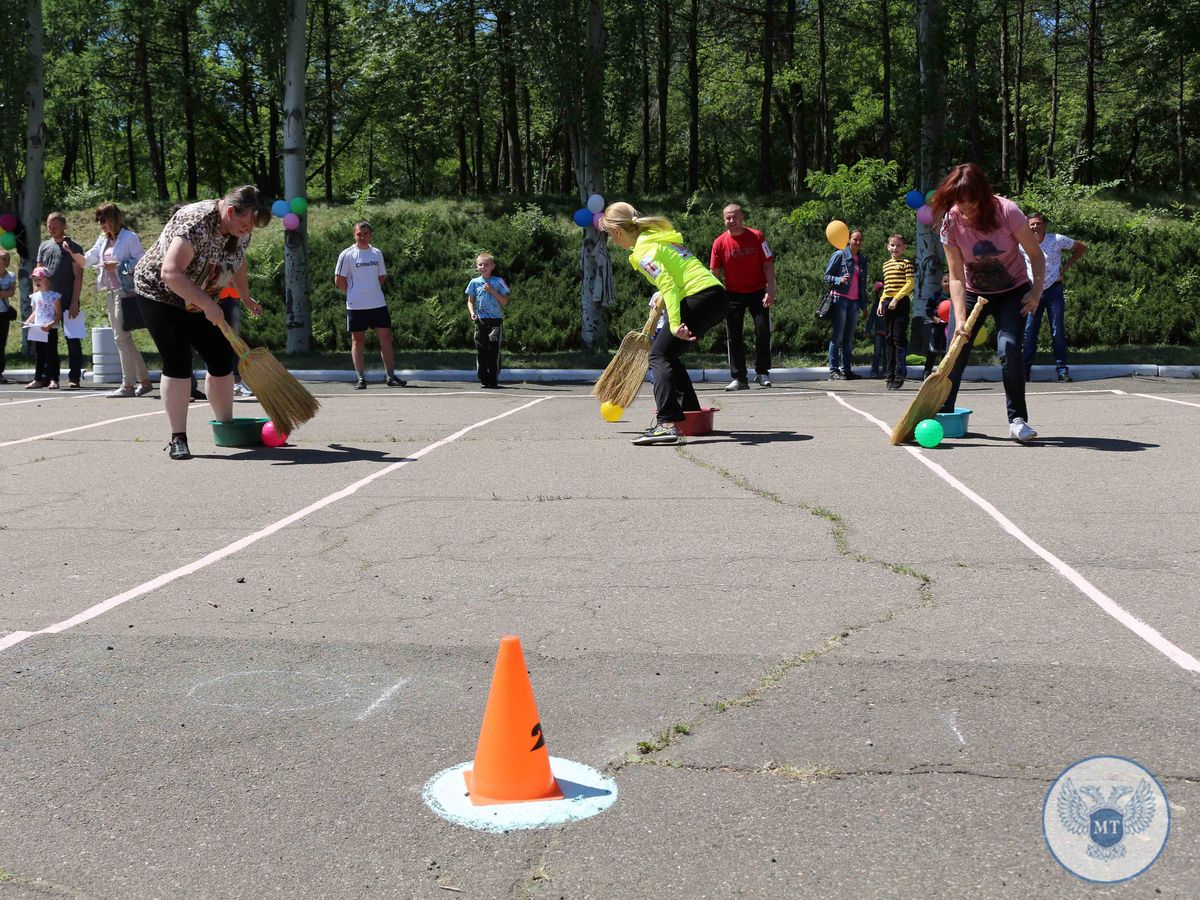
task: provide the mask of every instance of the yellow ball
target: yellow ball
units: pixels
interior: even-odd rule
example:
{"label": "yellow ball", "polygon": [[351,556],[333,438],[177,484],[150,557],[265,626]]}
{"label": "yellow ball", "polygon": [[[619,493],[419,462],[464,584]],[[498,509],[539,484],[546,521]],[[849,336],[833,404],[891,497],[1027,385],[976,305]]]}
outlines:
{"label": "yellow ball", "polygon": [[621,419],[623,412],[623,407],[609,401],[604,401],[600,407],[601,416],[608,422],[615,422]]}
{"label": "yellow ball", "polygon": [[989,334],[986,326],[981,326],[978,331],[974,340],[973,345],[977,347],[985,344],[988,340]]}

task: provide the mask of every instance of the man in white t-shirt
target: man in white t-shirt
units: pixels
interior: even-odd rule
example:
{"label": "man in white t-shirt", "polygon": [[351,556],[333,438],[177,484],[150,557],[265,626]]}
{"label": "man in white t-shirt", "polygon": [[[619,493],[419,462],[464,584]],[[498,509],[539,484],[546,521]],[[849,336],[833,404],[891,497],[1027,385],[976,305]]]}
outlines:
{"label": "man in white t-shirt", "polygon": [[380,345],[380,353],[387,376],[386,385],[403,387],[407,383],[395,374],[390,315],[383,292],[386,269],[382,252],[370,244],[372,230],[369,222],[361,221],[354,225],[355,244],[340,252],[335,269],[334,282],[338,289],[346,294],[347,326],[352,341],[351,356],[357,374],[356,389],[366,389],[365,368],[365,334],[368,329],[375,329]]}
{"label": "man in white t-shirt", "polygon": [[[1063,276],[1067,270],[1081,259],[1087,251],[1087,246],[1082,242],[1060,234],[1046,232],[1046,216],[1038,211],[1027,216],[1030,229],[1040,244],[1045,260],[1044,286],[1039,304],[1035,311],[1026,317],[1025,324],[1023,354],[1027,381],[1029,380],[1043,313],[1049,311],[1052,344],[1058,382],[1071,382],[1066,358],[1067,340],[1064,321],[1065,307]],[[1029,278],[1032,280],[1032,267],[1022,248]],[[1070,250],[1070,257],[1065,262],[1061,255]]]}

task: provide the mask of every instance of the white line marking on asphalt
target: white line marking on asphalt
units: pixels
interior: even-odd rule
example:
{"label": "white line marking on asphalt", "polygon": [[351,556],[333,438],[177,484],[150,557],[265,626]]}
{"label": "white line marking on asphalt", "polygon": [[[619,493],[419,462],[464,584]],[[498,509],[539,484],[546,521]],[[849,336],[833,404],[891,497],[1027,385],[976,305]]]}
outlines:
{"label": "white line marking on asphalt", "polygon": [[200,558],[90,607],[70,618],[35,631],[16,631],[0,639],[0,652],[35,635],[59,633],[95,618],[130,601],[153,591],[185,576],[193,574],[240,551],[298,521],[336,502],[352,495],[367,485],[447,445],[474,430],[525,410],[551,397],[539,397],[520,406],[470,425],[419,450],[407,457],[361,479],[336,492],[318,500],[296,512]]}
{"label": "white line marking on asphalt", "polygon": [[55,437],[62,435],[91,429],[133,419],[164,414],[165,410],[160,409],[155,411],[116,418],[81,426],[66,429],[6,442],[0,443],[0,448],[12,446]]}
{"label": "white line marking on asphalt", "polygon": [[1188,406],[1196,408],[1200,408],[1200,403],[1191,402],[1153,395],[1141,393],[1134,393],[1133,396],[1156,400],[1171,403]]}
{"label": "white line marking on asphalt", "polygon": [[369,717],[391,698],[399,689],[408,684],[411,679],[406,676],[398,681],[382,693],[362,714],[357,717],[357,721],[362,721]]}
{"label": "white line marking on asphalt", "polygon": [[[961,482],[937,463],[928,458],[920,449],[906,445],[901,448],[908,452],[940,478],[984,511],[998,523],[1002,529],[1048,563],[1081,592],[1111,617],[1185,670],[1200,674],[1200,661],[1173,643],[1151,626],[1132,615],[1092,584],[1079,572],[1028,536],[993,505]],[[834,393],[828,392],[832,399],[880,427],[889,436],[892,428],[876,417],[847,403]]]}
{"label": "white line marking on asphalt", "polygon": [[64,395],[57,394],[53,396],[40,396],[29,399],[16,400],[4,402],[0,402],[0,409],[11,407],[18,405],[33,403],[43,403],[69,399],[90,398],[104,396],[105,392],[69,392]]}
{"label": "white line marking on asphalt", "polygon": [[952,730],[960,742],[965,745],[966,742],[956,725],[957,709],[952,709],[947,713],[943,713],[939,711],[935,710],[936,715],[942,721]]}

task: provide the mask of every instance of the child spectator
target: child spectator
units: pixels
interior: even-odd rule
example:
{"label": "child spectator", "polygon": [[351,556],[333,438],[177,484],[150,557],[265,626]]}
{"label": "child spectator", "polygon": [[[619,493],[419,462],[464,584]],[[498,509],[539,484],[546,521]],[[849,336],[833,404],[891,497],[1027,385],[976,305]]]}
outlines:
{"label": "child spectator", "polygon": [[16,277],[8,271],[11,258],[8,250],[0,249],[0,384],[8,384],[12,383],[3,374],[6,367],[6,346],[10,324],[17,315],[16,311],[9,302],[16,292]]}
{"label": "child spectator", "polygon": [[510,290],[503,279],[495,275],[495,259],[490,253],[482,253],[477,256],[475,264],[479,276],[470,281],[465,290],[468,311],[475,326],[474,341],[477,353],[477,374],[482,387],[495,390],[500,387],[498,380],[501,364],[500,360],[502,333],[503,308],[509,300]]}
{"label": "child spectator", "polygon": [[910,297],[914,287],[914,268],[912,262],[904,258],[906,247],[903,235],[893,234],[888,238],[887,249],[892,257],[883,264],[883,287],[876,313],[883,316],[886,339],[885,377],[888,390],[899,390],[905,381],[907,367],[907,338],[909,327],[911,301]]}
{"label": "child spectator", "polygon": [[938,312],[941,303],[950,301],[949,273],[943,275],[940,289],[934,292],[926,303],[925,316],[926,346],[926,355],[922,379],[926,379],[944,356],[947,346],[946,326],[949,322],[940,318]]}
{"label": "child spectator", "polygon": [[886,347],[886,335],[883,318],[879,311],[878,304],[883,288],[882,281],[877,281],[874,286],[874,291],[876,295],[876,303],[870,306],[866,324],[866,335],[873,337],[874,345],[870,375],[871,379],[880,379],[884,377],[884,367]]}
{"label": "child spectator", "polygon": [[32,331],[36,329],[45,333],[46,340],[31,340],[35,350],[35,372],[33,380],[26,385],[26,389],[43,388],[54,390],[60,388],[57,380],[60,369],[57,327],[62,318],[62,308],[61,295],[51,290],[51,274],[45,266],[37,266],[31,273],[33,291],[29,296],[31,312],[25,323]]}
{"label": "child spectator", "polygon": [[357,376],[355,389],[362,390],[367,386],[365,375],[365,338],[367,329],[374,329],[379,340],[381,357],[386,373],[386,386],[403,387],[408,383],[397,376],[394,370],[394,352],[392,344],[392,323],[383,290],[386,270],[382,252],[371,244],[372,228],[367,221],[359,221],[353,227],[354,244],[341,252],[336,263],[334,279],[337,289],[346,294],[347,316],[347,328],[351,336],[351,357]]}

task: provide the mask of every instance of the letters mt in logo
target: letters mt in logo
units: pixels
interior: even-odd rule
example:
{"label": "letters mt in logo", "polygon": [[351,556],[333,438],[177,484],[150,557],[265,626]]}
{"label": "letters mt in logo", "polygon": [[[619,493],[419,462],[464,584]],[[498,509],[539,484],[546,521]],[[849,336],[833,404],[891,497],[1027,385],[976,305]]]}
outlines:
{"label": "letters mt in logo", "polygon": [[1162,788],[1150,773],[1137,763],[1120,757],[1093,757],[1074,764],[1058,777],[1047,794],[1043,811],[1043,826],[1048,846],[1057,861],[1074,874],[1089,881],[1116,882],[1135,877],[1151,865],[1165,846],[1170,826],[1170,810]]}

